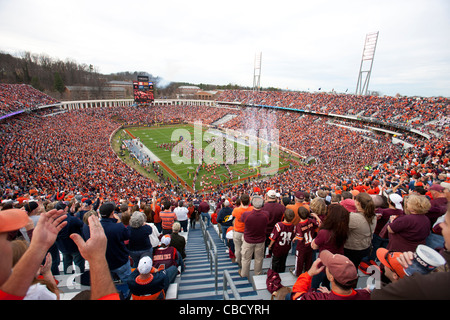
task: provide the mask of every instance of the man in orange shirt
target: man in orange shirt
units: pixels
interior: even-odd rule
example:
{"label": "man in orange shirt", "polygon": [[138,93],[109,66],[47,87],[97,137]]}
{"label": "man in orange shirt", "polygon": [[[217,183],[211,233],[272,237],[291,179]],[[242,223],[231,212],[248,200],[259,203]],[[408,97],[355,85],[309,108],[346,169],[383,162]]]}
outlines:
{"label": "man in orange shirt", "polygon": [[305,200],[305,196],[303,192],[299,191],[298,190],[295,194],[295,204],[287,205],[286,208],[289,209],[293,210],[295,215],[294,220],[293,218],[292,223],[294,226],[298,224],[300,220],[300,216],[298,214],[298,208],[302,206],[309,210],[310,212],[310,208],[309,205],[304,202]]}
{"label": "man in orange shirt", "polygon": [[157,201],[156,197],[157,195],[157,191],[154,191],[152,195],[152,209],[154,213],[153,220],[154,223],[156,227],[161,234],[162,230],[162,221],[160,217],[161,208],[158,204],[157,206]]}
{"label": "man in orange shirt", "polygon": [[161,201],[163,211],[162,212],[161,210],[160,217],[162,221],[162,232],[164,235],[167,234],[171,234],[172,232],[172,228],[173,224],[177,218],[175,213],[170,210],[171,205],[169,200],[165,199]]}
{"label": "man in orange shirt", "polygon": [[239,207],[235,208],[232,213],[232,215],[234,218],[234,223],[233,242],[235,247],[235,251],[236,261],[241,268],[242,257],[241,252],[241,247],[243,243],[243,237],[244,233],[245,223],[239,220],[242,214],[247,211],[250,211],[254,208],[250,204],[250,198],[248,194],[243,194],[240,198],[241,203]]}

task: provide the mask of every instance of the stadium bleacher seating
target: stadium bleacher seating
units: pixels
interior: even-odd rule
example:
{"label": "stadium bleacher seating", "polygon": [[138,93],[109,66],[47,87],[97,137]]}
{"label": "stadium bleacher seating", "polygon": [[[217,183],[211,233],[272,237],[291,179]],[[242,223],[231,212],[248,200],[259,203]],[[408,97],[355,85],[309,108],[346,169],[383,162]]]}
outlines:
{"label": "stadium bleacher seating", "polygon": [[[149,125],[181,118],[188,123],[199,120],[208,125],[226,117],[228,121],[220,123],[220,127],[246,131],[250,126],[279,129],[280,145],[301,155],[314,157],[319,161],[309,166],[296,166],[275,176],[245,184],[231,185],[205,193],[203,197],[218,202],[224,193],[231,197],[241,192],[252,193],[255,189],[264,190],[271,188],[286,192],[295,191],[300,189],[312,192],[325,187],[333,191],[351,188],[361,182],[390,176],[393,180],[408,179],[417,173],[439,182],[441,173],[448,182],[449,171],[450,135],[449,99],[439,98],[380,97],[292,92],[261,92],[254,94],[247,91],[229,90],[223,91],[218,99],[223,103],[239,102],[243,106],[230,108],[221,108],[201,106],[161,106],[135,108],[107,107],[78,110],[57,114],[49,118],[41,117],[35,106],[57,103],[55,99],[43,94],[29,86],[0,84],[0,115],[25,109],[32,111],[0,121],[0,200],[13,199],[18,207],[23,203],[17,200],[32,196],[50,202],[58,199],[69,200],[80,194],[84,197],[108,199],[118,203],[122,198],[132,203],[138,197],[150,197],[153,190],[177,200],[181,195],[173,193],[173,185],[159,183],[144,177],[119,160],[111,148],[109,139],[112,132],[122,125]],[[275,106],[327,114],[358,115],[409,128],[417,129],[431,136],[427,139],[396,127],[390,129],[404,135],[400,137],[413,148],[405,149],[393,145],[390,137],[372,131],[363,133],[348,128],[364,129],[370,124],[323,117],[317,114],[306,114],[267,108],[255,108],[247,105]],[[170,288],[166,298],[179,299],[199,298],[183,285],[183,278]],[[263,275],[253,278],[254,290],[263,290]],[[255,293],[244,283],[239,284],[250,297]],[[201,195],[185,193],[185,199],[192,199]],[[373,123],[369,125],[381,128],[381,124]],[[366,169],[366,165],[373,165],[371,170]],[[331,126],[330,122],[343,126]]]}
{"label": "stadium bleacher seating", "polygon": [[44,105],[48,105],[53,104],[59,101],[28,85],[22,84],[0,84],[0,116],[19,111],[20,110],[28,110]]}

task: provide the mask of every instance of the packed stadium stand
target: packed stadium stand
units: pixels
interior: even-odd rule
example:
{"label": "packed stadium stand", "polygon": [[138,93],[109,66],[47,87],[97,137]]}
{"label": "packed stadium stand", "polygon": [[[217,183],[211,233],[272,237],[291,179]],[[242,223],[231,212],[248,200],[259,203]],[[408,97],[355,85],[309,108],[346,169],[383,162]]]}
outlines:
{"label": "packed stadium stand", "polygon": [[[384,185],[389,189],[397,185],[406,185],[405,196],[419,180],[426,186],[450,182],[450,99],[442,98],[356,96],[339,94],[291,92],[279,91],[258,93],[242,90],[224,90],[218,98],[216,107],[183,105],[136,107],[104,107],[67,111],[56,108],[50,117],[47,111],[36,107],[55,104],[59,101],[28,86],[0,84],[0,116],[23,110],[29,111],[0,119],[0,191],[1,209],[20,207],[33,199],[38,200],[44,211],[62,200],[70,204],[74,216],[86,198],[98,203],[109,201],[129,206],[150,204],[151,194],[156,191],[159,199],[166,197],[176,206],[179,200],[198,203],[206,200],[210,205],[209,215],[218,213],[225,197],[233,202],[243,193],[264,195],[269,190],[275,190],[281,196],[292,197],[299,189],[313,199],[321,189],[329,196],[363,187],[366,193]],[[205,125],[217,123],[220,128],[245,131],[250,128],[277,129],[281,146],[304,158],[313,157],[316,161],[307,165],[294,164],[291,168],[274,176],[251,180],[202,193],[175,192],[175,181],[160,182],[149,179],[129,167],[117,157],[110,144],[111,135],[116,129],[129,125],[151,125],[155,123],[167,123],[176,118],[191,123],[200,120]],[[182,233],[186,240],[186,270],[179,274],[166,295],[167,299],[227,299],[223,291],[233,292],[233,298],[252,299],[271,299],[258,277],[240,278],[237,264],[232,262],[219,227],[209,228],[198,220],[196,228]],[[89,286],[68,287],[67,276],[59,275],[61,286],[66,286],[62,299],[71,299]],[[227,274],[226,280],[235,290],[223,290],[225,269]],[[284,277],[286,285],[292,285],[294,280],[286,273]],[[265,273],[270,267],[271,258],[265,258],[264,269]],[[219,275],[214,277],[214,259],[217,263]],[[393,144],[393,135],[401,142]],[[117,286],[124,284],[115,278]]]}
{"label": "packed stadium stand", "polygon": [[0,84],[0,116],[16,112],[22,110],[30,110],[40,106],[46,105],[50,105],[58,102],[57,100],[28,85],[4,84]]}

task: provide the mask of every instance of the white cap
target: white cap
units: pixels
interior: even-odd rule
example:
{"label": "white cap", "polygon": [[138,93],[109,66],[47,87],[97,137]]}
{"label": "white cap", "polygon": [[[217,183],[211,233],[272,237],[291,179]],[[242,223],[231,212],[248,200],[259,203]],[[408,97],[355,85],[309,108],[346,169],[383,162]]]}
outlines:
{"label": "white cap", "polygon": [[161,238],[160,242],[161,240],[161,244],[163,244],[167,246],[169,246],[171,241],[171,239],[170,235],[165,235]]}
{"label": "white cap", "polygon": [[147,274],[151,271],[152,267],[152,260],[149,256],[145,256],[140,259],[140,260],[137,268],[140,274]]}
{"label": "white cap", "polygon": [[401,203],[403,200],[403,198],[399,195],[397,193],[393,193],[389,195],[389,199],[394,203],[396,209],[404,210],[403,209]]}
{"label": "white cap", "polygon": [[269,190],[267,193],[267,195],[268,197],[273,199],[276,198],[277,195],[275,190]]}

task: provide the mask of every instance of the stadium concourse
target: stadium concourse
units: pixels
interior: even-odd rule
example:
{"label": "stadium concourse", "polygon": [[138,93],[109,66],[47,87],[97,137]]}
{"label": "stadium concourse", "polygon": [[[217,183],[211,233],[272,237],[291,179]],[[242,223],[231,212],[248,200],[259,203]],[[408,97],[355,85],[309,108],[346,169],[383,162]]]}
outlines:
{"label": "stadium concourse", "polygon": [[[152,206],[152,194],[156,191],[158,206],[163,199],[169,199],[174,209],[179,201],[197,204],[204,201],[210,204],[210,214],[219,213],[226,199],[234,206],[237,199],[244,194],[265,196],[269,190],[274,190],[280,199],[287,198],[293,202],[298,191],[303,192],[305,203],[322,196],[327,205],[339,201],[346,190],[383,196],[386,191],[395,191],[401,198],[420,190],[429,201],[437,200],[438,195],[430,190],[432,185],[447,186],[450,181],[450,134],[449,99],[439,98],[380,97],[296,92],[257,92],[224,90],[217,100],[217,106],[193,106],[103,107],[61,112],[57,107],[37,109],[38,106],[57,103],[54,99],[24,85],[0,85],[0,115],[11,114],[0,120],[0,183],[1,209],[22,208],[28,203],[38,201],[40,211],[48,210],[60,202],[66,203],[74,217],[92,203],[96,211],[102,203],[113,201],[117,206],[117,214],[123,218],[118,222],[128,225],[126,210],[120,211],[121,206],[138,212]],[[205,192],[191,193],[180,189],[174,181],[164,178],[157,181],[146,178],[120,160],[110,146],[110,137],[115,130],[124,126],[149,126],[156,123],[167,123],[180,118],[189,123],[200,120],[206,126],[225,118],[230,120],[220,124],[220,128],[244,131],[250,129],[279,129],[279,145],[304,157],[314,157],[316,161],[306,166],[293,161],[290,169],[270,177],[263,177]],[[186,237],[185,279],[183,273],[175,281],[178,285],[178,297],[182,299],[221,299],[222,295],[211,288],[211,282],[195,289],[196,278],[184,281],[196,264],[190,258],[207,254],[202,243],[204,236],[198,225],[182,235]],[[263,299],[271,296],[258,284],[262,279],[253,276],[246,280],[238,276],[236,263],[230,263],[231,258],[225,258],[221,271],[228,268],[242,295],[252,299]],[[228,250],[220,236],[221,232],[218,228],[210,237],[222,253]],[[444,216],[447,202],[444,211],[432,217],[434,223]],[[196,292],[204,291],[207,295],[190,295],[189,286]],[[158,223],[158,211],[152,208],[153,222]],[[271,258],[265,258],[264,271],[270,267]]]}

